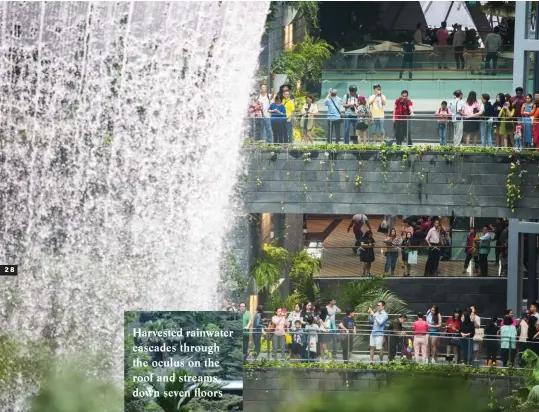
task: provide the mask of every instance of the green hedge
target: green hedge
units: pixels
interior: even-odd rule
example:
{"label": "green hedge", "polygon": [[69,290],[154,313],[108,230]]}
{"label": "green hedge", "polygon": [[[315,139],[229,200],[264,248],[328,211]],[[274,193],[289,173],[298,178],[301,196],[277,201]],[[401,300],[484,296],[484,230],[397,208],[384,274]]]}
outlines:
{"label": "green hedge", "polygon": [[407,361],[371,365],[363,362],[342,363],[332,362],[327,363],[313,362],[300,363],[300,362],[262,360],[260,361],[244,363],[244,369],[248,371],[275,369],[310,369],[323,371],[356,370],[369,370],[377,372],[404,372],[413,374],[418,373],[445,375],[458,375],[462,376],[477,375],[502,376],[506,377],[510,376],[523,377],[531,374],[531,369],[515,368],[492,368],[478,367],[454,364],[420,364]]}
{"label": "green hedge", "polygon": [[432,145],[408,146],[399,146],[395,145],[389,146],[385,144],[359,144],[355,145],[335,144],[287,145],[287,149],[281,145],[267,144],[263,142],[257,142],[249,140],[244,143],[244,149],[249,149],[265,151],[289,151],[293,150],[302,152],[317,151],[344,152],[359,151],[378,151],[413,154],[421,154],[429,152],[434,153],[474,154],[488,154],[495,155],[499,154],[524,156],[539,159],[539,150],[527,150],[517,151],[512,148],[482,147],[458,146],[436,146]]}

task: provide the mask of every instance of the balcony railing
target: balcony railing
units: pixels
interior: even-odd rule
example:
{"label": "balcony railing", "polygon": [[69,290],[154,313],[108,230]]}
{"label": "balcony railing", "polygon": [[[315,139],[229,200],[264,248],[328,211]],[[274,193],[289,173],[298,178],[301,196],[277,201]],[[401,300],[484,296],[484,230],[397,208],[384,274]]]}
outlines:
{"label": "balcony railing", "polygon": [[[460,333],[453,333],[442,328],[436,333],[414,333],[409,327],[400,332],[386,330],[380,335],[371,335],[370,327],[359,325],[355,331],[339,329],[334,331],[322,331],[314,329],[287,329],[285,335],[278,335],[268,329],[248,331],[244,332],[245,340],[249,339],[251,345],[243,348],[246,353],[245,361],[250,362],[266,359],[281,360],[287,362],[329,362],[344,363],[348,362],[377,363],[404,359],[421,363],[448,364],[452,363],[486,367],[490,366],[519,368],[526,366],[522,359],[522,354],[527,348],[539,354],[539,341],[523,341],[519,336],[510,338],[498,335],[484,335],[484,329],[475,329],[475,338],[462,337]],[[370,355],[371,347],[375,349],[373,359]],[[318,325],[319,321],[315,320],[314,324]]]}
{"label": "balcony railing", "polygon": [[[365,118],[361,120],[351,114],[346,114],[344,118],[328,118],[326,113],[313,116],[311,121],[300,113],[295,113],[289,122],[285,119],[266,119],[250,117],[245,119],[246,139],[279,145],[297,144],[304,145],[329,143],[334,144],[367,144],[406,145],[425,144],[449,146],[456,145],[495,148],[512,148],[516,150],[535,150],[533,135],[535,126],[530,118],[520,120],[516,118],[472,119],[454,120],[450,117],[441,122],[433,115],[439,107],[432,106],[432,114],[421,113],[404,119],[394,120],[391,111],[394,100],[388,98],[386,113],[383,119]],[[516,125],[521,125],[521,136],[515,138]]]}

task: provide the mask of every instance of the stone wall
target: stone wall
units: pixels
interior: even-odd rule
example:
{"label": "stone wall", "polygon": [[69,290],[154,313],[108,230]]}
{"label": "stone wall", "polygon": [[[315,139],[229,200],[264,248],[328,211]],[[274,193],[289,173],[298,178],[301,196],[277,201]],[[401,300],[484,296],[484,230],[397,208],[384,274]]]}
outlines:
{"label": "stone wall", "polygon": [[[352,392],[351,396],[357,396],[359,400],[362,393],[367,395],[377,391],[387,385],[391,385],[391,380],[397,377],[399,373],[370,370],[328,370],[295,368],[297,369],[266,369],[246,372],[244,379],[244,410],[262,412],[289,410],[300,411],[305,398],[312,394],[323,395],[325,392],[335,394],[335,392]],[[490,387],[499,399],[509,395],[512,391],[523,386],[523,380],[519,377],[502,377],[491,375],[470,375],[467,381],[478,398],[483,398],[488,401]]]}
{"label": "stone wall", "polygon": [[[455,308],[465,309],[468,305],[473,304],[478,308],[478,314],[486,321],[493,316],[501,317],[507,301],[507,281],[505,277],[475,278],[464,277],[454,278],[439,278],[411,277],[409,278],[386,278],[386,284],[388,289],[404,300],[409,306],[413,313],[421,312],[425,313],[433,304],[437,304],[443,316],[450,316]],[[346,284],[352,280],[342,279],[321,279],[319,283],[322,290],[334,290],[337,284]]]}
{"label": "stone wall", "polygon": [[[514,214],[507,206],[507,194],[506,183],[512,161],[507,154],[479,154],[425,153],[421,156],[412,154],[404,161],[402,155],[388,150],[385,155],[379,151],[360,151],[335,152],[310,150],[306,146],[301,150],[279,151],[249,151],[248,182],[244,184],[244,198],[248,212],[345,214],[364,213],[370,214],[435,215],[450,216],[453,212],[456,216],[533,218],[539,216],[539,192],[536,188],[539,172],[537,159],[520,159],[526,163],[523,167],[526,171],[522,180],[524,191],[523,198],[517,201]],[[359,175],[360,185],[356,185],[356,180]]]}

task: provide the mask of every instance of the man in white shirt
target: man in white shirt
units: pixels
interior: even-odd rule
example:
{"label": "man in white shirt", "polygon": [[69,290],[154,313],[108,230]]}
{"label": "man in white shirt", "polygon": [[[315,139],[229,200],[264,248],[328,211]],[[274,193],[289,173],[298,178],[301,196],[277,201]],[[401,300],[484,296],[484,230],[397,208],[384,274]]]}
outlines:
{"label": "man in white shirt", "polygon": [[425,274],[427,276],[436,276],[441,255],[441,228],[439,220],[435,220],[434,225],[429,231],[425,239],[429,248],[429,252],[427,262],[426,261]]}
{"label": "man in white shirt", "polygon": [[452,47],[453,47],[455,57],[456,65],[457,70],[465,70],[464,49],[464,44],[466,40],[466,34],[462,30],[462,24],[454,26],[456,30],[453,39]]}
{"label": "man in white shirt", "polygon": [[267,92],[267,86],[263,83],[260,88],[260,92],[257,98],[258,102],[261,103],[263,108],[262,113],[262,118],[257,119],[258,124],[256,126],[257,135],[256,138],[258,140],[262,140],[262,134],[265,129],[266,137],[266,143],[271,144],[272,142],[272,136],[270,115],[268,111],[271,103],[271,99]]}
{"label": "man in white shirt", "polygon": [[368,106],[373,121],[371,131],[372,129],[373,141],[376,142],[380,137],[380,142],[383,142],[385,139],[384,120],[384,108],[386,104],[386,98],[381,91],[381,87],[378,83],[373,86],[374,91],[373,95],[369,97]]}
{"label": "man in white shirt", "polygon": [[457,90],[453,93],[454,97],[450,104],[450,109],[452,113],[452,117],[453,131],[454,140],[453,145],[456,146],[460,145],[462,141],[463,133],[464,106],[465,104],[463,100],[463,94],[461,90]]}
{"label": "man in white shirt", "polygon": [[[492,33],[488,34],[485,39],[485,47],[487,51],[485,63],[485,70],[494,76],[497,68],[498,54],[502,48],[503,42],[501,35],[499,33],[499,27],[495,27]],[[491,68],[491,61],[492,63],[492,71]]]}

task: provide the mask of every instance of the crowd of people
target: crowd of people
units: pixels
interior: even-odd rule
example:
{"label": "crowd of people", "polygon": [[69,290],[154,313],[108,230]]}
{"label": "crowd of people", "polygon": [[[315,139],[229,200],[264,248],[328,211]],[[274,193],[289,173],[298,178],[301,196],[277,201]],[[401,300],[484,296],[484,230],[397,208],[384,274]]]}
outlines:
{"label": "crowd of people", "polygon": [[[449,102],[443,100],[433,115],[441,146],[452,145],[457,146],[462,144],[489,147],[513,147],[517,150],[539,148],[539,93],[525,95],[523,88],[517,87],[514,95],[499,93],[492,102],[491,95],[484,93],[479,97],[475,91],[470,91],[465,99],[462,90],[456,90]],[[351,85],[347,93],[341,98],[336,89],[330,89],[324,103],[327,109],[327,143],[368,143],[368,130],[374,142],[383,142],[387,139],[384,123],[388,101],[379,84],[374,84],[372,94],[368,97],[358,93],[357,86]],[[308,95],[300,113],[296,112],[295,100],[289,85],[283,85],[273,97],[268,94],[266,85],[262,85],[259,94],[254,96],[248,110],[253,122],[255,140],[264,140],[268,143],[285,144],[293,143],[293,122],[299,115],[303,141],[313,143],[312,132],[319,109],[312,96]],[[409,97],[408,90],[403,90],[400,97],[394,101],[392,112],[394,138],[397,145],[412,144],[410,129],[410,118],[415,115],[413,102]]]}
{"label": "crowd of people", "polygon": [[[407,322],[408,315],[401,314],[391,322],[385,309],[386,303],[379,300],[376,309],[368,308],[369,327],[367,331],[356,321],[357,313],[352,309],[346,309],[342,318],[338,321],[335,316],[341,313],[334,298],[329,298],[325,306],[308,302],[296,304],[289,314],[285,308],[276,308],[272,316],[266,318],[263,305],[259,305],[253,318],[244,303],[240,303],[243,320],[244,361],[248,360],[250,353],[253,360],[259,359],[262,337],[266,337],[268,344],[268,355],[276,358],[303,361],[338,359],[339,345],[343,362],[347,364],[354,349],[354,338],[355,334],[368,335],[369,363],[374,364],[376,355],[381,364],[384,360],[385,349],[388,361],[394,361],[397,355],[421,363],[437,363],[441,358],[448,362],[476,364],[485,358],[487,366],[497,366],[499,358],[504,366],[517,365],[516,357],[528,348],[539,354],[539,316],[537,303],[530,304],[528,310],[515,320],[513,310],[507,309],[501,319],[493,317],[487,323],[482,322],[475,305],[469,305],[465,311],[456,308],[451,316],[443,317],[435,304],[425,314],[418,312],[413,323]],[[250,341],[254,344],[254,351],[249,351]]]}
{"label": "crowd of people", "polygon": [[[402,262],[403,276],[410,276],[412,265],[418,264],[418,254],[422,253],[423,248],[428,248],[428,255],[423,273],[424,276],[439,276],[439,261],[450,258],[449,248],[459,246],[463,248],[466,256],[462,274],[466,273],[472,259],[474,265],[472,273],[477,276],[488,276],[488,256],[492,247],[492,242],[495,242],[496,266],[500,265],[500,273],[504,276],[507,272],[508,233],[508,223],[503,219],[497,219],[495,224],[484,226],[479,233],[474,226],[470,228],[464,245],[453,245],[448,231],[441,226],[442,216],[411,216],[404,218],[402,228],[397,229],[397,221],[403,216],[386,215],[376,231],[386,235],[383,241],[383,250],[385,257],[384,275],[395,276],[399,256]],[[376,258],[376,242],[373,235],[374,231],[369,222],[368,217],[364,214],[354,214],[347,230],[353,232],[356,242],[352,252],[358,254],[362,267],[362,276],[372,276],[371,272],[372,264]]]}
{"label": "crowd of people", "polygon": [[[463,144],[477,146],[478,142],[482,147],[513,147],[517,150],[539,148],[539,93],[524,95],[523,88],[517,87],[513,96],[506,93],[499,93],[492,102],[491,96],[485,92],[479,97],[475,91],[470,91],[465,99],[462,90],[456,90],[453,94],[453,99],[448,102],[443,100],[433,114],[434,120],[437,124],[436,128],[441,146],[451,145],[458,146]],[[385,141],[386,133],[384,127],[385,107],[389,104],[379,84],[374,84],[373,93],[369,98],[357,93],[357,86],[351,85],[347,94],[340,98],[336,89],[330,89],[324,103],[327,107],[328,131],[327,143],[339,143],[341,139],[341,125],[344,120],[344,143],[359,142],[367,143],[367,130],[371,127],[372,141],[377,142]],[[394,138],[397,145],[412,145],[410,117],[415,116],[414,105],[407,90],[403,90],[400,97],[394,101],[392,112]]]}

